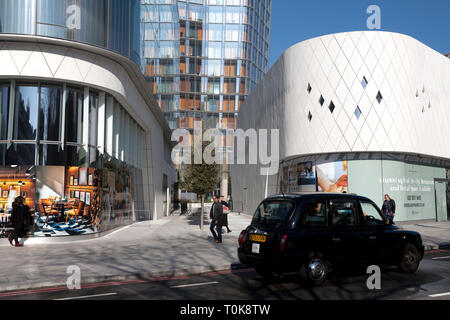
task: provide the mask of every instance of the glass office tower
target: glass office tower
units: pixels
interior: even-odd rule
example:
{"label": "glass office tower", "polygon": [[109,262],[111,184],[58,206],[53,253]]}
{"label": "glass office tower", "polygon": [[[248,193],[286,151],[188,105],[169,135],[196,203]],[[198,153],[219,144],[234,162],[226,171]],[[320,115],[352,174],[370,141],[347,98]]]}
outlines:
{"label": "glass office tower", "polygon": [[193,130],[194,121],[203,119],[209,127],[225,130],[235,128],[238,111],[244,100],[268,70],[269,56],[271,10],[271,0],[141,0],[141,36],[143,40],[141,56],[144,75],[151,86],[171,128],[183,128]]}

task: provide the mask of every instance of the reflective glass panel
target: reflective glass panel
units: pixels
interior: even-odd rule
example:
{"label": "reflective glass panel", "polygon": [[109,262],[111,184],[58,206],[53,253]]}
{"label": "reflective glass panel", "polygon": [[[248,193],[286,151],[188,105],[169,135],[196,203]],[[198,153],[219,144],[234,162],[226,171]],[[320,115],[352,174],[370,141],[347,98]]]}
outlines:
{"label": "reflective glass panel", "polygon": [[38,88],[31,86],[17,86],[16,89],[15,105],[14,128],[14,140],[35,140],[37,133],[37,126],[38,104]]}
{"label": "reflective glass panel", "polygon": [[39,139],[46,141],[59,141],[60,137],[60,120],[61,110],[62,88],[56,87],[41,87],[40,92],[39,124]]}

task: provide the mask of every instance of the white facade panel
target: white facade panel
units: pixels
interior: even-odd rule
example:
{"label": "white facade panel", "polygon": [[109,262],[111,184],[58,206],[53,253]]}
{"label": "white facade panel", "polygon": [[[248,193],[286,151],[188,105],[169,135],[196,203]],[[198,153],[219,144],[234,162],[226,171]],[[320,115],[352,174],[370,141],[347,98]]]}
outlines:
{"label": "white facade panel", "polygon": [[[289,48],[275,64],[240,109],[238,129],[280,129],[280,160],[295,156],[323,153],[382,152],[411,153],[450,160],[450,59],[409,36],[389,32],[368,31],[335,34],[305,41]],[[247,166],[232,166],[233,201],[246,203],[246,210],[251,213],[264,196],[265,178],[256,173]],[[276,183],[271,185],[269,194],[276,192]],[[333,113],[328,109],[332,100],[335,106]],[[325,101],[322,107],[319,103],[321,95]],[[244,197],[244,188],[249,188],[245,193],[254,195]],[[367,79],[367,86],[363,88],[363,78]],[[355,112],[358,108],[360,112],[358,119]],[[313,88],[309,94],[308,83]],[[323,70],[328,70],[322,78]],[[311,122],[307,114],[312,116]]]}

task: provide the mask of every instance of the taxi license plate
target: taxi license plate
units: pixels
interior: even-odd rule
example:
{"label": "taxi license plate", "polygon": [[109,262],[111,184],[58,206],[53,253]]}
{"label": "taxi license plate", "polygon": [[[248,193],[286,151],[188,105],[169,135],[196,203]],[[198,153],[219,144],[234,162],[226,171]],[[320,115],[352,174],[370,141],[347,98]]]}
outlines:
{"label": "taxi license plate", "polygon": [[265,235],[258,235],[252,234],[254,235],[250,235],[250,241],[259,242],[263,243],[266,242],[267,238]]}

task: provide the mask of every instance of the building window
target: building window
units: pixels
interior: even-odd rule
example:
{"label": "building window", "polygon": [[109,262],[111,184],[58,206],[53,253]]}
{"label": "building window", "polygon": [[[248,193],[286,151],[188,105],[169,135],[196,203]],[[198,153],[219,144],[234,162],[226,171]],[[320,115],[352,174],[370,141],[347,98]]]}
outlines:
{"label": "building window", "polygon": [[360,108],[358,107],[360,106],[357,106],[355,111],[354,113],[357,119],[359,120],[361,116],[362,113]]}
{"label": "building window", "polygon": [[10,91],[9,86],[5,86],[4,85],[0,86],[0,140],[6,140],[8,139],[7,135],[8,129],[9,106],[9,99]]}
{"label": "building window", "polygon": [[363,88],[366,89],[366,88],[368,84],[368,82],[365,76],[364,76],[361,82]]}
{"label": "building window", "polygon": [[333,113],[335,109],[335,106],[332,100],[329,106],[329,109],[331,113]]}
{"label": "building window", "polygon": [[308,86],[307,90],[308,94],[310,94],[312,90],[312,88],[310,84],[308,82]]}
{"label": "building window", "polygon": [[381,104],[381,102],[383,98],[383,97],[380,92],[379,90],[376,98],[379,104],[380,102]]}
{"label": "building window", "polygon": [[40,89],[39,118],[39,140],[48,141],[59,141],[60,137],[60,117],[61,113],[62,93],[62,88],[54,86],[42,86]]}
{"label": "building window", "polygon": [[312,119],[312,115],[310,111],[308,114],[308,119],[310,123]]}
{"label": "building window", "polygon": [[82,144],[84,116],[83,108],[84,98],[84,92],[80,89],[69,88],[67,93],[66,104],[66,141],[74,143]]}
{"label": "building window", "polygon": [[15,112],[14,119],[16,125],[14,127],[14,140],[35,140],[37,135],[38,119],[38,88],[34,86],[16,86]]}
{"label": "building window", "polygon": [[325,101],[322,95],[321,94],[319,101],[319,102],[322,107]]}

